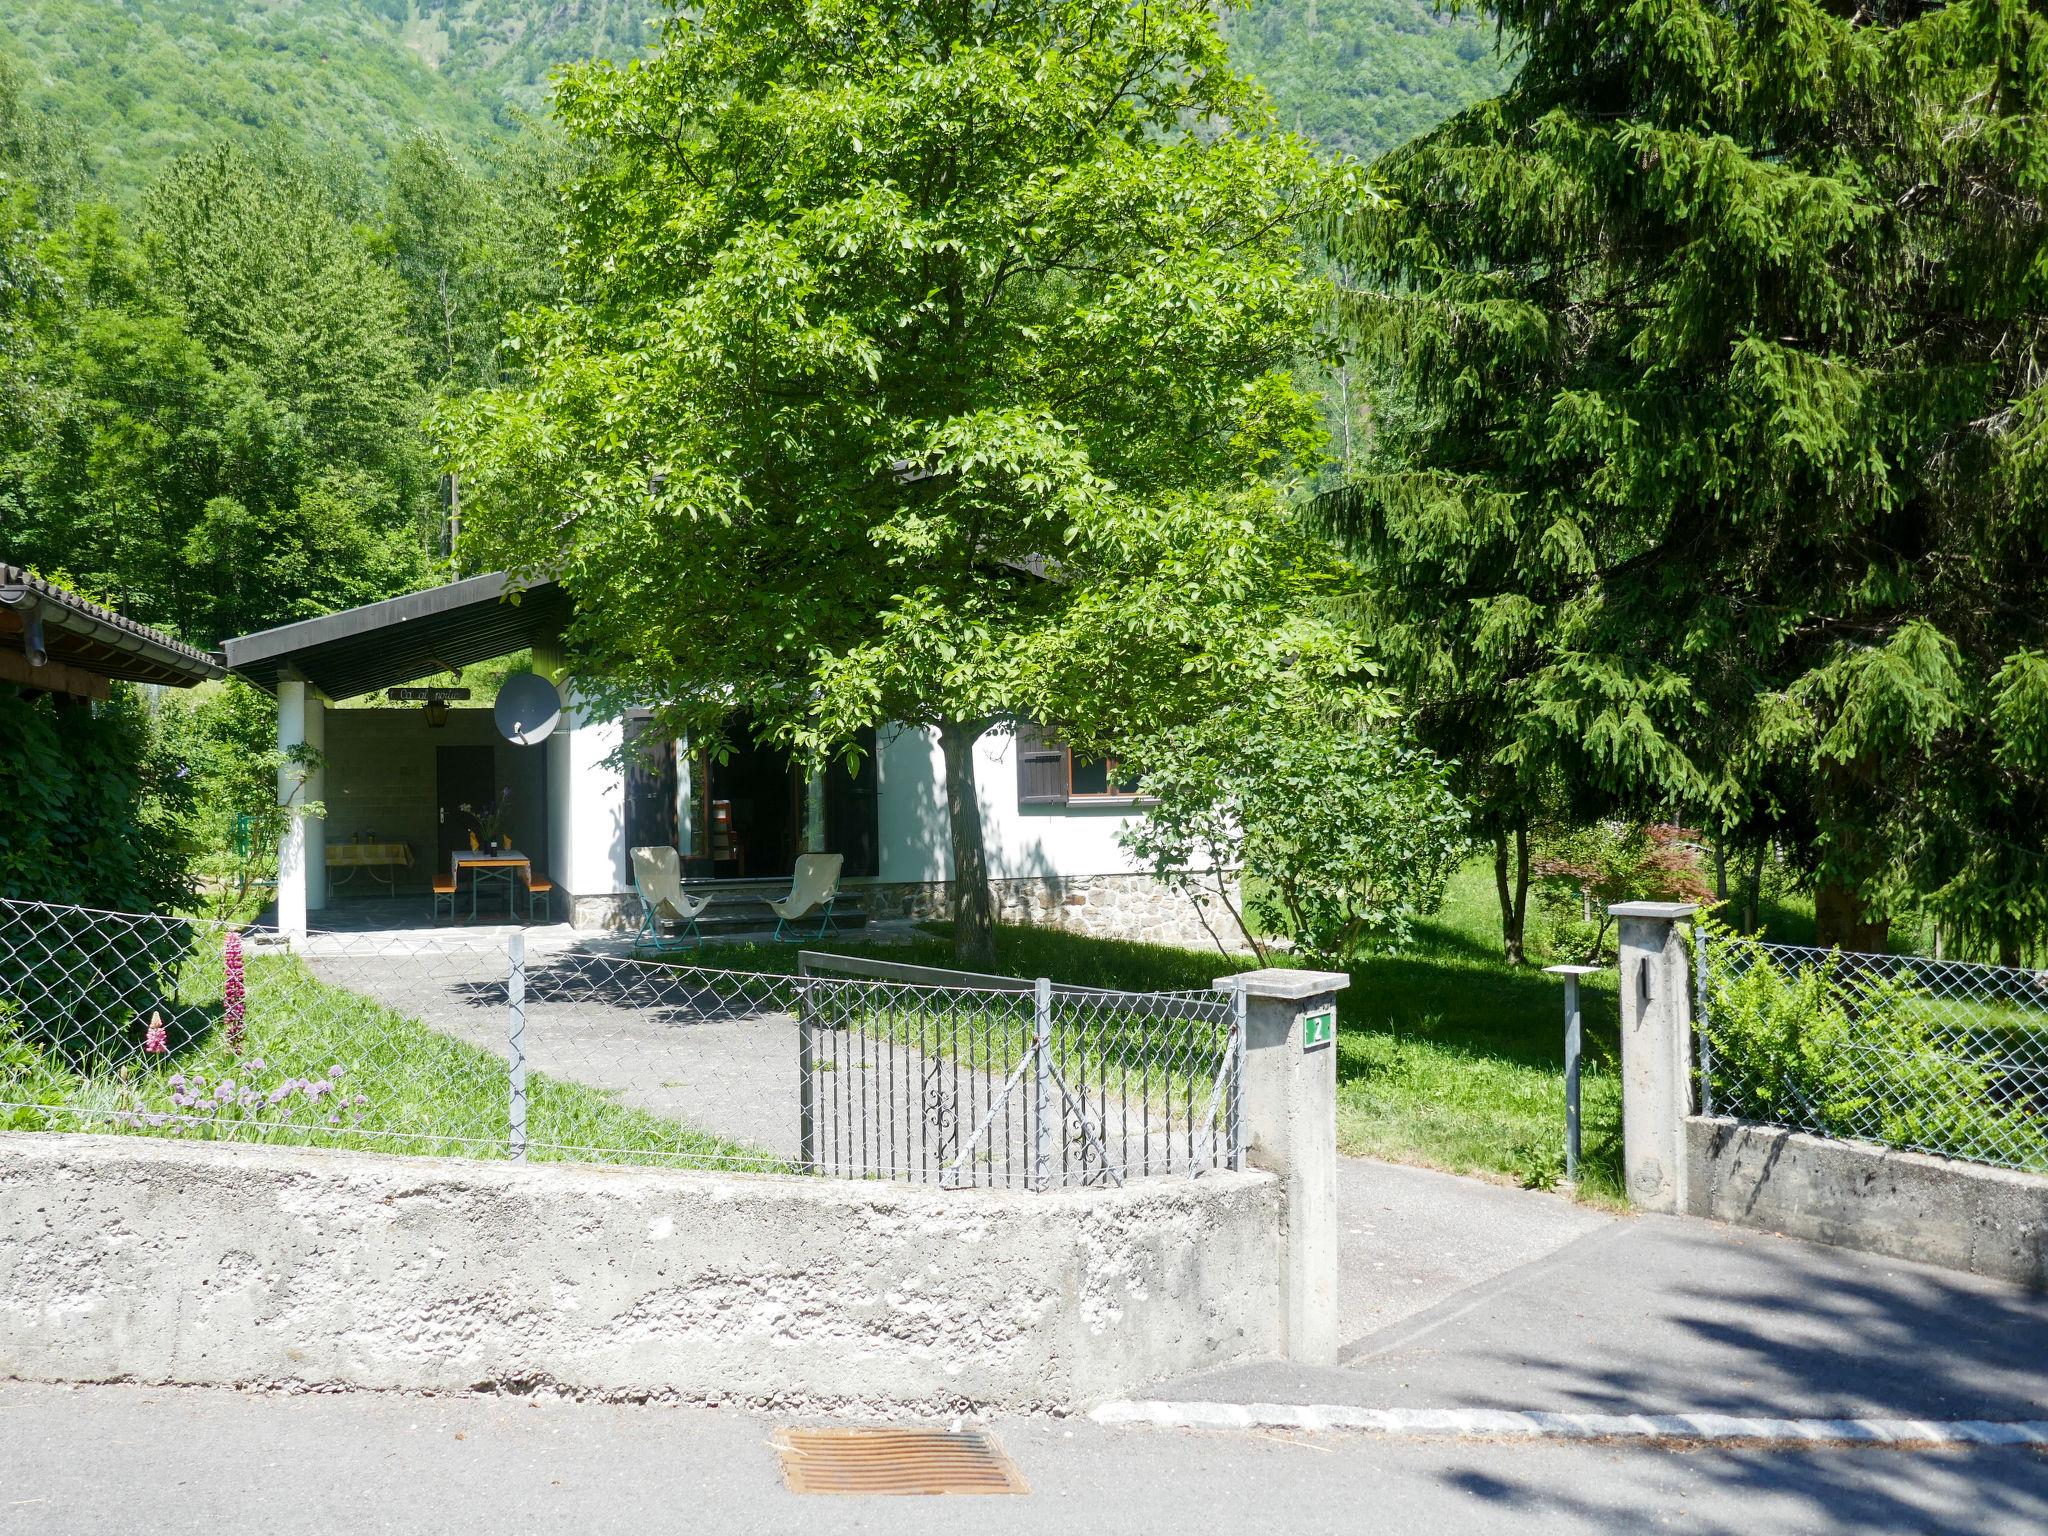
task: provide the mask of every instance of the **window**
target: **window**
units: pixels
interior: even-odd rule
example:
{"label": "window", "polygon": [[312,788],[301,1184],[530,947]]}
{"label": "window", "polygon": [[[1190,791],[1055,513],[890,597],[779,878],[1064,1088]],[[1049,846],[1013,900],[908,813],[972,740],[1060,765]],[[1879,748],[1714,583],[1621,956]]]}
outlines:
{"label": "window", "polygon": [[1137,795],[1136,779],[1124,777],[1119,760],[1114,757],[1091,759],[1078,756],[1068,750],[1066,754],[1068,774],[1068,792],[1070,798],[1087,798],[1108,797],[1131,798]]}
{"label": "window", "polygon": [[1138,799],[1135,780],[1125,777],[1117,758],[1089,758],[1075,754],[1046,728],[1033,722],[1019,721],[1015,733],[1018,779],[1018,802],[1020,806],[1065,806],[1071,803],[1102,803],[1133,802]]}

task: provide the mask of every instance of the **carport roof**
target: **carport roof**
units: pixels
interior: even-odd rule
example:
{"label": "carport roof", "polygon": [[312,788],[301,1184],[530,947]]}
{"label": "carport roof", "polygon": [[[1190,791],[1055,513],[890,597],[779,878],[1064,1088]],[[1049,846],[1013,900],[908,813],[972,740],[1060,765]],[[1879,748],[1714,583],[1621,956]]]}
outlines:
{"label": "carport roof", "polygon": [[445,667],[461,667],[558,638],[571,613],[569,596],[553,582],[526,582],[495,572],[224,641],[223,650],[227,669],[273,694],[281,677],[298,675],[331,699],[342,699],[419,679]]}

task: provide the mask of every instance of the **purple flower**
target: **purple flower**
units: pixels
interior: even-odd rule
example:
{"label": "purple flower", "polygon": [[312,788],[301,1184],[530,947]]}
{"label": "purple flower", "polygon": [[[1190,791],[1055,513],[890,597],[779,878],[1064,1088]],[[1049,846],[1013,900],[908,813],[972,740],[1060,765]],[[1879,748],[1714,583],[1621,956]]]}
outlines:
{"label": "purple flower", "polygon": [[245,1031],[245,987],[242,945],[238,931],[230,930],[223,940],[223,1016],[226,1023],[227,1040],[231,1050],[239,1056]]}
{"label": "purple flower", "polygon": [[167,1031],[159,1013],[152,1012],[144,1044],[144,1051],[151,1054],[163,1054],[167,1052]]}
{"label": "purple flower", "polygon": [[339,1080],[344,1074],[344,1070],[343,1066],[337,1063],[329,1067],[328,1075],[330,1079]]}

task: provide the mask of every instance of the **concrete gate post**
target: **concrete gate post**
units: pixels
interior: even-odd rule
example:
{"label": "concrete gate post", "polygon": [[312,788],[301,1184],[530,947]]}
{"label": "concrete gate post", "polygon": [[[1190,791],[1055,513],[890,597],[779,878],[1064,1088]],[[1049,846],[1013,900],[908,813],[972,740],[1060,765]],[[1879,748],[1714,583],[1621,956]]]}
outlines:
{"label": "concrete gate post", "polygon": [[1338,1345],[1337,1282],[1337,1218],[1335,1208],[1336,992],[1350,983],[1343,973],[1266,969],[1216,980],[1217,991],[1244,990],[1246,1027],[1239,1098],[1248,1162],[1280,1176],[1283,1198],[1282,1335],[1287,1358],[1305,1363],[1334,1364]]}
{"label": "concrete gate post", "polygon": [[1635,901],[1611,905],[1608,912],[1618,919],[1625,1184],[1630,1203],[1654,1212],[1679,1213],[1687,1209],[1685,1123],[1691,1108],[1692,1002],[1686,945],[1677,925],[1695,914],[1697,907],[1686,903]]}

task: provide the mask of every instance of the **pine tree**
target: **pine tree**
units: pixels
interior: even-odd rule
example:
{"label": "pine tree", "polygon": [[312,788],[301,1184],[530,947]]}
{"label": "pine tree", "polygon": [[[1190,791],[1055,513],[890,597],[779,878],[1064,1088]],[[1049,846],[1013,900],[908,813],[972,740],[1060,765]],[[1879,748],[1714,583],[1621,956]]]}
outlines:
{"label": "pine tree", "polygon": [[1525,40],[1526,62],[1512,86],[1381,163],[1385,200],[1348,218],[1329,241],[1350,272],[1348,319],[1397,379],[1369,469],[1322,506],[1365,563],[1372,631],[1415,696],[1433,744],[1458,755],[1491,826],[1514,827],[1540,800],[1699,816],[1735,847],[1795,844],[1816,871],[1824,939],[1879,943],[1889,914],[1928,911],[1956,938],[2013,956],[2048,932],[2048,548],[2048,388],[2043,372],[2048,160],[2048,18],[2012,0],[1941,5],[1510,2],[1500,20]]}

